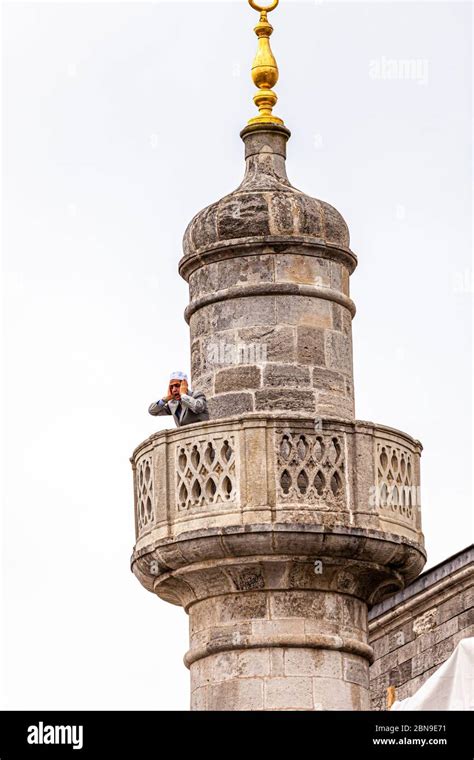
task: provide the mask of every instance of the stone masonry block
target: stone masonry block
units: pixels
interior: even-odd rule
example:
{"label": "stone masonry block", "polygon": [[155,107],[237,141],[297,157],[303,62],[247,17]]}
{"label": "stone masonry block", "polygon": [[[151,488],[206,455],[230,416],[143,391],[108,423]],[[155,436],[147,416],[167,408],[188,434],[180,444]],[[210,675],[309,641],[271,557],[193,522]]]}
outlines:
{"label": "stone masonry block", "polygon": [[317,365],[324,366],[326,362],[325,355],[325,339],[323,330],[312,327],[303,326],[298,328],[297,333],[297,359],[298,363],[303,364]]}
{"label": "stone masonry block", "polygon": [[285,676],[284,663],[284,655],[286,650],[282,648],[278,647],[272,647],[270,651],[271,663],[271,674],[273,677],[278,676]]}
{"label": "stone masonry block", "polygon": [[270,675],[270,653],[268,649],[249,649],[224,652],[203,659],[201,679],[204,677],[207,682],[217,683],[222,681],[226,681],[239,678],[246,678],[265,677]]}
{"label": "stone masonry block", "polygon": [[470,626],[474,625],[474,607],[461,614],[458,618],[457,617],[459,630],[462,630]]}
{"label": "stone masonry block", "polygon": [[310,370],[306,367],[300,367],[290,364],[267,364],[264,371],[263,387],[292,387],[290,386],[302,387],[310,385]]}
{"label": "stone masonry block", "polygon": [[314,649],[289,648],[285,650],[285,674],[288,676],[306,676],[336,678],[342,678],[342,654],[338,651]]}
{"label": "stone masonry block", "polygon": [[248,365],[241,365],[239,366],[226,368],[217,372],[215,380],[215,393],[221,393],[231,391],[236,391],[259,388],[261,384],[261,371],[259,367]]}
{"label": "stone masonry block", "polygon": [[345,710],[349,711],[358,710],[369,710],[369,697],[368,692],[365,688],[353,683],[345,682],[341,683],[338,679],[322,678],[313,678],[313,689],[314,709],[337,710]]}
{"label": "stone masonry block", "polygon": [[267,617],[267,598],[265,593],[259,592],[247,592],[244,594],[233,594],[230,596],[220,598],[218,606],[212,599],[212,606],[218,608],[217,616],[220,623],[232,623],[241,620],[249,620],[262,619]]}
{"label": "stone masonry block", "polygon": [[344,658],[344,680],[368,688],[369,680],[369,669],[367,661],[360,657],[352,657],[345,655]]}
{"label": "stone masonry block", "polygon": [[266,638],[270,641],[277,641],[282,638],[286,638],[290,635],[300,635],[304,634],[304,619],[287,619],[285,620],[254,620],[252,623],[252,632],[254,636]]}
{"label": "stone masonry block", "polygon": [[234,710],[263,710],[263,679],[246,678],[248,679],[232,680],[210,685],[208,686],[207,709],[211,711]]}
{"label": "stone masonry block", "polygon": [[236,286],[245,287],[245,284],[255,284],[267,282],[271,282],[274,276],[273,269],[273,263],[269,255],[245,256],[225,260],[218,263],[217,289],[221,290]]}
{"label": "stone masonry block", "polygon": [[262,327],[241,328],[238,332],[239,340],[245,344],[258,346],[260,354],[265,354],[267,362],[290,362],[294,360],[295,356],[295,328],[287,327],[262,326]]}
{"label": "stone masonry block", "polygon": [[323,329],[327,328],[331,330],[333,326],[332,319],[331,303],[329,300],[306,296],[300,296],[290,295],[286,296],[278,295],[276,298],[276,323],[304,326]]}
{"label": "stone masonry block", "polygon": [[251,298],[247,297],[234,298],[218,302],[213,304],[210,318],[211,326],[213,332],[235,328],[243,328],[258,325],[275,325],[275,301],[273,296],[255,296]]}
{"label": "stone masonry block", "polygon": [[318,287],[330,287],[332,277],[331,262],[311,256],[293,254],[286,254],[280,253],[275,257],[276,282],[289,282],[314,285]]}
{"label": "stone masonry block", "polygon": [[256,410],[267,410],[304,411],[313,412],[315,408],[315,401],[313,393],[309,391],[295,391],[283,390],[266,390],[256,391],[255,396],[255,406]]}
{"label": "stone masonry block", "polygon": [[327,366],[332,369],[342,372],[348,375],[352,375],[352,347],[350,337],[342,333],[327,330],[325,336],[325,349],[327,360]]}
{"label": "stone masonry block", "polygon": [[247,411],[252,411],[253,407],[253,396],[249,393],[229,393],[213,398],[209,399],[208,406],[211,419],[220,418],[240,414]]}
{"label": "stone masonry block", "polygon": [[342,395],[346,395],[346,385],[345,376],[340,373],[320,367],[314,367],[313,372],[313,387],[321,390],[328,391],[332,393],[338,393]]}
{"label": "stone masonry block", "polygon": [[438,607],[437,612],[437,621],[439,625],[454,617],[461,614],[464,610],[462,595],[458,594],[453,596]]}
{"label": "stone masonry block", "polygon": [[283,678],[270,678],[265,683],[265,709],[305,709],[309,710],[313,708],[313,694],[312,679],[308,677],[287,677]]}

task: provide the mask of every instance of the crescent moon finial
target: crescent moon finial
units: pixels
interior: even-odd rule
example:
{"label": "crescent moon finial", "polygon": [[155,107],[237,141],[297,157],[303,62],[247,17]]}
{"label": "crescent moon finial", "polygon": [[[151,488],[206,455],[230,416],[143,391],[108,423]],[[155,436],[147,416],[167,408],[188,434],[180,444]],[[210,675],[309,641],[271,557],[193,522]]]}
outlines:
{"label": "crescent moon finial", "polygon": [[249,3],[252,8],[259,12],[267,12],[267,13],[272,11],[278,6],[279,0],[273,0],[269,6],[262,6],[258,4],[253,0],[248,0]]}

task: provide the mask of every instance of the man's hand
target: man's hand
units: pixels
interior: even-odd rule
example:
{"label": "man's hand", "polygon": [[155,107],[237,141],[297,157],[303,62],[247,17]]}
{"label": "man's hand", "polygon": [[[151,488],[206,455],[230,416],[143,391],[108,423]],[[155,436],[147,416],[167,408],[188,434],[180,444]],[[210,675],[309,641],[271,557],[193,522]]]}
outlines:
{"label": "man's hand", "polygon": [[186,380],[182,380],[180,386],[180,395],[186,395],[188,392],[188,384]]}
{"label": "man's hand", "polygon": [[171,400],[173,397],[170,391],[169,384],[166,391],[166,392],[162,398],[162,399],[165,403]]}

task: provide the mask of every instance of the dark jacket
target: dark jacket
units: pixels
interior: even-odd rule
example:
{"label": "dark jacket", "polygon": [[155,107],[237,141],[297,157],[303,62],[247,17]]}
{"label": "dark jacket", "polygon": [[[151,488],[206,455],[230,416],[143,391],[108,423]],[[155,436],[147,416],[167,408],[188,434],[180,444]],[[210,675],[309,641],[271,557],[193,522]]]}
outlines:
{"label": "dark jacket", "polygon": [[172,415],[174,419],[175,423],[178,427],[209,420],[209,415],[207,407],[207,401],[204,393],[197,391],[187,393],[183,394],[180,401],[181,411],[179,418],[177,412],[177,402],[173,401],[167,402],[161,400],[152,403],[149,407],[148,411],[152,416],[167,415]]}

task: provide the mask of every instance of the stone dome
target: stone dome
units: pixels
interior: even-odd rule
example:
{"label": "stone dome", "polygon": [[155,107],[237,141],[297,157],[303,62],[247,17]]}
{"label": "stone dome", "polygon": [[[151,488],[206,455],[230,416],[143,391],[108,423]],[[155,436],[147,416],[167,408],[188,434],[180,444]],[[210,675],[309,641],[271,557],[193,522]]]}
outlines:
{"label": "stone dome", "polygon": [[285,167],[286,143],[290,133],[285,127],[269,125],[264,129],[247,127],[241,134],[245,144],[246,171],[243,181],[236,190],[197,213],[189,224],[184,234],[183,249],[185,257],[206,251],[238,245],[239,241],[247,243],[288,243],[292,241],[317,243],[349,251],[350,238],[347,224],[339,212],[328,203],[311,197],[293,187],[288,180]]}

